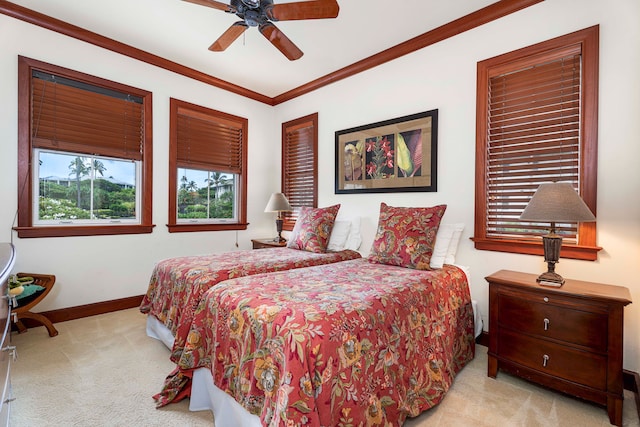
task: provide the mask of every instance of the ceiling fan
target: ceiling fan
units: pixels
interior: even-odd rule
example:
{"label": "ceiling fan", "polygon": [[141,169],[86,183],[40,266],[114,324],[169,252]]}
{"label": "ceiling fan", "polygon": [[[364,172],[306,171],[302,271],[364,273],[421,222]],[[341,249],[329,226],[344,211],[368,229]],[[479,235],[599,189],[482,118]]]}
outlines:
{"label": "ceiling fan", "polygon": [[183,0],[193,3],[235,14],[243,20],[233,23],[208,49],[212,51],[223,51],[250,27],[257,27],[262,35],[266,38],[283,54],[290,60],[297,60],[304,54],[287,36],[276,27],[272,21],[336,18],[339,12],[339,6],[336,0],[325,0],[305,1],[281,4],[273,4],[273,0],[230,0],[230,4],[223,3],[215,0]]}

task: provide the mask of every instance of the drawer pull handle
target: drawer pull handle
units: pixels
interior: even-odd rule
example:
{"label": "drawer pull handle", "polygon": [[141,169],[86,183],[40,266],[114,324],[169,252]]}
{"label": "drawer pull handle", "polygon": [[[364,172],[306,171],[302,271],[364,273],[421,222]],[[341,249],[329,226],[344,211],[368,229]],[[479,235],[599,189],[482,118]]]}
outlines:
{"label": "drawer pull handle", "polygon": [[549,326],[550,320],[548,318],[544,318],[543,323],[544,321],[544,329],[545,331],[549,330]]}
{"label": "drawer pull handle", "polygon": [[544,297],[543,300],[545,302],[549,302],[549,298],[548,297]]}
{"label": "drawer pull handle", "polygon": [[545,354],[544,356],[543,354],[543,367],[546,367],[549,359],[549,356]]}

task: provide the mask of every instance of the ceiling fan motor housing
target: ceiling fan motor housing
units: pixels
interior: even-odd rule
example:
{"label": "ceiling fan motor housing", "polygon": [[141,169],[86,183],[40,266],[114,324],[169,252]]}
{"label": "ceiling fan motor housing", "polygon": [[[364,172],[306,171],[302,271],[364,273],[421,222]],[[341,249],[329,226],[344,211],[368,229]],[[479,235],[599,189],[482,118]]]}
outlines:
{"label": "ceiling fan motor housing", "polygon": [[257,27],[269,21],[270,19],[267,14],[267,10],[273,6],[273,0],[231,0],[231,5],[235,10],[235,14],[239,17],[244,20],[247,25],[251,27]]}
{"label": "ceiling fan motor housing", "polygon": [[252,8],[258,8],[259,5],[260,7],[260,0],[241,0],[247,7]]}

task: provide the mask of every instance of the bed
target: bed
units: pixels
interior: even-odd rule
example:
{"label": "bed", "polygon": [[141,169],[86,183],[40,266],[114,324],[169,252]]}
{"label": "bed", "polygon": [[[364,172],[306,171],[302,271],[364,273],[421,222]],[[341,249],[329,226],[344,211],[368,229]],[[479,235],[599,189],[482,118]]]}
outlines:
{"label": "bed", "polygon": [[[305,209],[300,214],[300,226],[292,234],[288,247],[257,250],[244,250],[206,255],[178,257],[162,260],[154,266],[146,293],[140,305],[140,312],[147,314],[147,334],[162,341],[175,354],[180,354],[190,326],[194,311],[203,293],[213,286],[227,279],[263,273],[286,270],[356,259],[362,256],[355,250],[359,247],[361,239],[359,231],[360,223],[359,218],[335,220],[339,204],[327,208]],[[304,233],[304,224],[313,229],[313,233]]]}
{"label": "bed", "polygon": [[[164,390],[155,397],[159,407],[191,393],[191,410],[213,409],[217,425],[258,425],[271,426],[300,425],[321,426],[344,425],[402,425],[407,416],[415,416],[440,402],[450,387],[456,374],[475,356],[474,315],[467,277],[462,268],[447,264],[438,269],[428,269],[437,227],[427,227],[436,215],[438,222],[445,210],[426,210],[417,216],[427,218],[426,224],[406,219],[407,212],[400,212],[400,217],[383,216],[382,206],[378,232],[369,258],[227,280],[205,292],[195,312],[183,352],[172,356],[178,367],[166,380]],[[426,258],[419,248],[428,235],[429,252]],[[238,418],[228,412],[221,418],[215,404],[236,413]],[[396,237],[390,236],[383,230],[390,227]],[[407,234],[407,228],[416,230],[419,235]],[[238,403],[227,405],[228,396]]]}
{"label": "bed", "polygon": [[257,416],[264,426],[297,425],[328,426],[351,423],[401,425],[407,416],[414,416],[440,402],[452,383],[454,377],[474,355],[474,329],[473,312],[466,276],[458,267],[448,265],[437,271],[424,271],[370,263],[365,258],[333,264],[241,278],[223,282],[206,293],[196,311],[184,351],[177,362],[182,374],[202,367],[209,370],[215,386],[235,399],[248,412]]}

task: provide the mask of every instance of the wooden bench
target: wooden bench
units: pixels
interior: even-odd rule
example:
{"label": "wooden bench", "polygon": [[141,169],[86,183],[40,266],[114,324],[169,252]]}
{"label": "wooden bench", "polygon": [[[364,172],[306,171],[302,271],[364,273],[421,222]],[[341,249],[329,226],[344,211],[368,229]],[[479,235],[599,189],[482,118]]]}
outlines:
{"label": "wooden bench", "polygon": [[18,305],[12,309],[12,314],[16,315],[13,319],[19,333],[27,332],[26,326],[22,323],[21,319],[30,319],[40,323],[47,328],[50,337],[58,335],[58,332],[50,320],[43,315],[38,313],[32,313],[30,310],[40,302],[50,292],[54,285],[56,277],[52,275],[25,273],[17,273],[18,277],[34,277],[34,284],[43,287],[44,290],[39,291],[34,294],[17,301]]}

